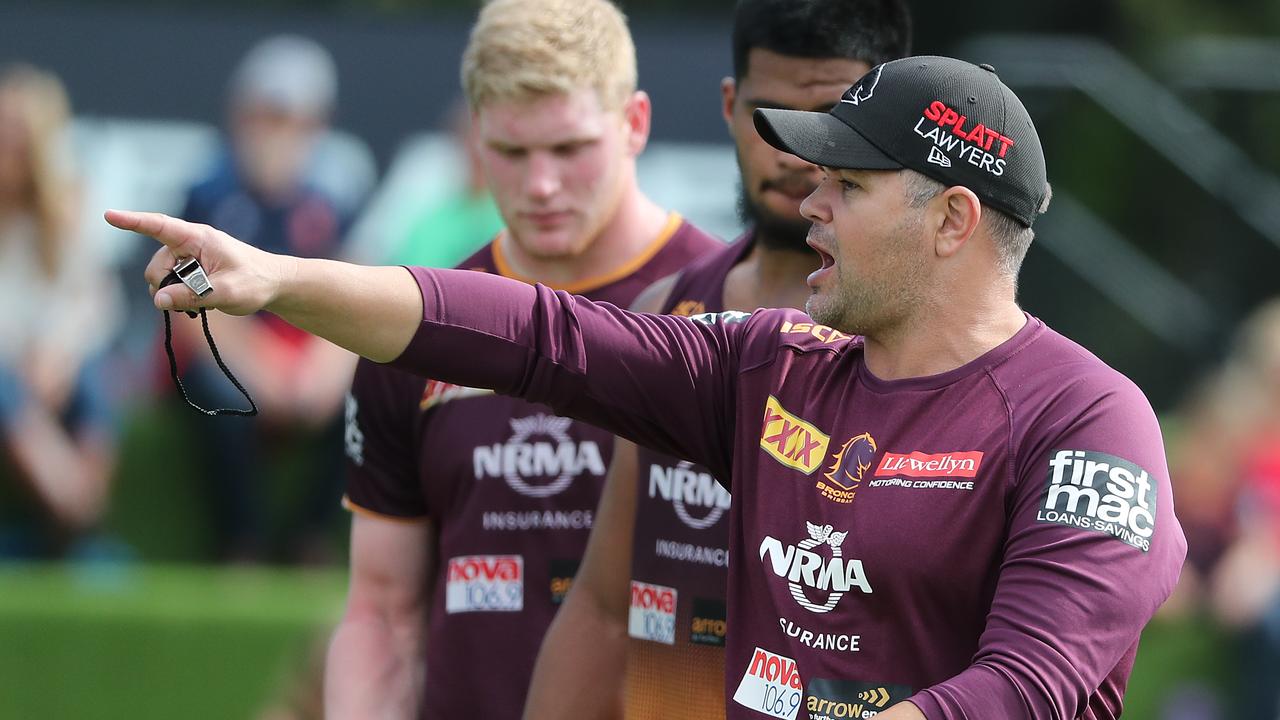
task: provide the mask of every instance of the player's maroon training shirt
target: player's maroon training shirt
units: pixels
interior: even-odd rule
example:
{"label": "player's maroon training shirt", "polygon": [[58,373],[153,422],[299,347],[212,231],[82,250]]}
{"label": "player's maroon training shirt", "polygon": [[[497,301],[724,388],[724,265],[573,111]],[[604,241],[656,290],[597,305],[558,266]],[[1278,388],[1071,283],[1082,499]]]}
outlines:
{"label": "player's maroon training shirt", "polygon": [[[724,650],[727,625],[725,596],[729,558],[729,491],[716,481],[706,467],[637,445],[637,498],[632,557],[632,586],[628,630],[632,639],[628,652],[626,717],[632,720],[723,717]],[[662,307],[662,312],[686,316],[723,311],[725,281],[729,271],[749,254],[753,246],[751,233],[718,251],[704,255],[679,274]],[[648,602],[656,594],[670,603]]]}
{"label": "player's maroon training shirt", "polygon": [[396,366],[474,386],[488,385],[535,400],[672,454],[697,460],[732,484],[726,693],[730,718],[861,717],[909,696],[929,718],[1110,718],[1118,715],[1141,629],[1172,590],[1185,554],[1185,540],[1175,517],[1159,427],[1143,393],[1088,352],[1031,317],[1014,337],[960,368],[936,376],[892,381],[877,379],[865,367],[861,342],[787,309],[725,314],[703,319],[634,314],[566,294],[478,274],[412,269],[423,293],[424,320]]}
{"label": "player's maroon training shirt", "polygon": [[[437,562],[427,632],[428,650],[424,718],[519,718],[540,642],[576,571],[586,543],[614,441],[606,431],[562,417],[544,405],[439,381],[430,382],[389,367],[362,360],[357,369],[348,409],[348,504],[353,510],[400,518],[430,517],[438,531]],[[598,300],[629,306],[639,292],[657,280],[681,269],[696,257],[723,244],[672,215],[661,236],[628,266],[606,277],[578,284],[576,290]],[[460,267],[510,276],[496,243],[482,249]],[[469,362],[485,363],[461,345],[451,351]]]}

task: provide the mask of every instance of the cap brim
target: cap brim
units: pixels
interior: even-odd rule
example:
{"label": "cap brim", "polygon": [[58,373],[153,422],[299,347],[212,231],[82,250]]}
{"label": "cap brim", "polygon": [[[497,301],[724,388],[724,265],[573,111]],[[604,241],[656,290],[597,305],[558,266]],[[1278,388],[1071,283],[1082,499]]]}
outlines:
{"label": "cap brim", "polygon": [[851,127],[829,113],[774,109],[756,109],[753,115],[754,124],[761,137],[770,145],[814,164],[827,167],[866,170],[886,170],[903,168],[902,164],[887,156]]}

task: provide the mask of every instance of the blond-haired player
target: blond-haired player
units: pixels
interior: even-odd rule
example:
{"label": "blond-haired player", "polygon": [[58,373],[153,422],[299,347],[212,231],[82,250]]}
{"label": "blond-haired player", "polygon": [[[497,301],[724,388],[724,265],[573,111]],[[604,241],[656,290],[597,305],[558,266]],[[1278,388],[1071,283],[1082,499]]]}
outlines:
{"label": "blond-haired player", "polygon": [[[428,381],[364,360],[357,371],[347,409],[348,506],[353,511],[351,584],[346,613],[332,640],[325,682],[328,717],[518,718],[542,635],[558,609],[583,553],[612,449],[612,437],[594,427],[558,416],[545,406],[470,388]],[[607,0],[494,0],[481,10],[463,58],[463,83],[476,127],[485,172],[507,229],[460,266],[542,284],[628,307],[643,288],[719,244],[643,196],[636,184],[635,159],[648,141],[650,99],[636,88],[635,52],[623,15]]]}

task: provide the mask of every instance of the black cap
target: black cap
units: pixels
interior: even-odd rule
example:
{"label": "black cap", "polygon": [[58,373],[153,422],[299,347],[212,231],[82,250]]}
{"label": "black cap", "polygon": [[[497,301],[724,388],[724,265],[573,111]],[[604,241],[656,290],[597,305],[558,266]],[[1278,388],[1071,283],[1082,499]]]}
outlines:
{"label": "black cap", "polygon": [[875,67],[845,93],[829,113],[758,108],[753,116],[756,128],[768,143],[812,163],[828,167],[865,170],[912,169],[946,184],[968,187],[983,201],[1030,227],[1045,200],[1047,181],[1043,151],[1033,123],[1021,101],[999,79],[993,68],[946,57],[922,56],[895,60]]}

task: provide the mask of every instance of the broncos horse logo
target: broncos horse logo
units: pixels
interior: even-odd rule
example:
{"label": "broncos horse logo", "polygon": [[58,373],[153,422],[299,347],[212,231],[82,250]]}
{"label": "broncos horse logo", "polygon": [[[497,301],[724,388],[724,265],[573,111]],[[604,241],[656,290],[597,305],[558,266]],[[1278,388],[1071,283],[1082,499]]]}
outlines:
{"label": "broncos horse logo", "polygon": [[825,474],[826,479],[847,490],[852,490],[860,484],[866,471],[871,468],[877,448],[874,438],[868,433],[863,433],[848,440],[834,457],[833,464]]}
{"label": "broncos horse logo", "polygon": [[871,99],[880,79],[883,66],[877,66],[861,79],[857,85],[845,93],[840,102],[858,106],[863,102]]}

